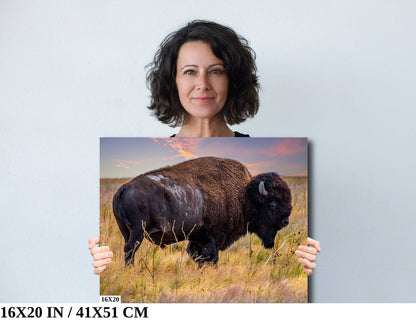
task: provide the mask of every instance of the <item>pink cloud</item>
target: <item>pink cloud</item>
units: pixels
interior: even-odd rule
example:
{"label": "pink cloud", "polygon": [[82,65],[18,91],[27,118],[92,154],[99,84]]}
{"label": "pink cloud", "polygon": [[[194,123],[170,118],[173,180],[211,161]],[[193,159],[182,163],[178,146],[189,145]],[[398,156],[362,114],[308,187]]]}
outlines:
{"label": "pink cloud", "polygon": [[265,154],[272,157],[279,156],[284,156],[298,153],[307,151],[306,150],[306,144],[304,144],[304,139],[296,139],[290,138],[292,139],[283,139],[278,141],[278,143],[270,147],[268,150],[264,151],[264,155]]}
{"label": "pink cloud", "polygon": [[263,173],[263,171],[255,169],[249,169],[250,174],[254,177],[255,176],[259,175],[259,174]]}
{"label": "pink cloud", "polygon": [[266,167],[273,166],[274,164],[273,162],[269,161],[259,161],[261,162],[249,163],[244,163],[245,166],[249,168],[254,167]]}
{"label": "pink cloud", "polygon": [[175,153],[173,156],[165,158],[164,160],[172,159],[182,157],[186,160],[199,157],[197,156],[196,151],[200,145],[201,139],[195,138],[152,138],[152,140],[169,148]]}
{"label": "pink cloud", "polygon": [[113,159],[113,161],[124,163],[132,164],[137,165],[141,164],[142,163],[144,162],[142,161],[133,161],[123,160],[117,159]]}
{"label": "pink cloud", "polygon": [[138,161],[134,161],[119,159],[113,159],[111,160],[118,163],[114,164],[112,165],[116,167],[126,168],[130,168],[133,166],[127,166],[130,165],[140,165],[150,161],[152,161],[151,157],[147,159],[145,159]]}
{"label": "pink cloud", "polygon": [[259,161],[261,162],[249,163],[243,163],[247,168],[252,176],[255,176],[264,172],[266,170],[262,170],[262,169],[267,168],[274,165],[274,163],[270,161]]}
{"label": "pink cloud", "polygon": [[131,167],[125,165],[122,163],[120,164],[118,164],[112,165],[116,167],[126,168],[126,169]]}

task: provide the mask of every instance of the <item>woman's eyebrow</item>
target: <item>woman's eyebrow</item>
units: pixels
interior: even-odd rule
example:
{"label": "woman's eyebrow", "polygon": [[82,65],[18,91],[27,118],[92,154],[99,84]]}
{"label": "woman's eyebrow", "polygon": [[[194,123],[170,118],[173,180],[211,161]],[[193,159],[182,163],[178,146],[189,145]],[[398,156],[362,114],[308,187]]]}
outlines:
{"label": "woman's eyebrow", "polygon": [[226,66],[222,63],[214,63],[216,64],[212,64],[207,67],[210,68],[214,66],[218,66],[216,65],[224,67]]}
{"label": "woman's eyebrow", "polygon": [[196,65],[187,65],[183,66],[180,70],[181,71],[185,68],[189,67],[193,67],[198,68],[198,66]]}
{"label": "woman's eyebrow", "polygon": [[[193,64],[188,64],[184,66],[180,69],[181,72],[184,68],[191,67],[198,68],[198,66]],[[215,63],[208,66],[208,68],[210,68],[214,66],[220,66],[224,67],[226,66],[222,63]]]}

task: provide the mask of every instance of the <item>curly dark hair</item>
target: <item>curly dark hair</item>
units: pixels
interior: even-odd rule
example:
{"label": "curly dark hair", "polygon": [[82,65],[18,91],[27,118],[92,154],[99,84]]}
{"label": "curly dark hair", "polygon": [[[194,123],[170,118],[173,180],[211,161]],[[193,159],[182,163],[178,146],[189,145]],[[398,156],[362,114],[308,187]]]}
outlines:
{"label": "curly dark hair", "polygon": [[231,125],[238,124],[255,115],[259,107],[259,99],[258,95],[259,87],[258,78],[256,74],[255,52],[248,44],[247,40],[237,34],[230,28],[211,21],[194,20],[179,30],[170,34],[164,39],[154,57],[153,62],[148,65],[147,84],[151,92],[151,105],[148,107],[160,121],[173,127],[182,125],[185,119],[186,113],[180,102],[176,82],[177,58],[181,47],[185,42],[200,41],[208,43],[214,55],[223,61],[225,65],[225,71],[229,80],[227,99],[222,111],[225,122]]}

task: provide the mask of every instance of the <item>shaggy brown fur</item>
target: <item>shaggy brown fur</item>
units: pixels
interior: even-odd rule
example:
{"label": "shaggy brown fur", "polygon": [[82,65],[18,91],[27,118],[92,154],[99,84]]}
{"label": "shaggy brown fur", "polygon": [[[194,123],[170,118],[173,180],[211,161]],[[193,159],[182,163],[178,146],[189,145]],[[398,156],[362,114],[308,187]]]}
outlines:
{"label": "shaggy brown fur", "polygon": [[213,157],[203,157],[180,163],[176,165],[149,172],[143,175],[153,174],[154,175],[161,174],[179,184],[187,184],[202,191],[204,196],[204,204],[203,225],[207,227],[216,241],[216,245],[219,250],[223,250],[239,238],[244,231],[244,223],[246,219],[243,213],[243,205],[241,201],[244,197],[247,185],[252,178],[246,167],[238,161]]}

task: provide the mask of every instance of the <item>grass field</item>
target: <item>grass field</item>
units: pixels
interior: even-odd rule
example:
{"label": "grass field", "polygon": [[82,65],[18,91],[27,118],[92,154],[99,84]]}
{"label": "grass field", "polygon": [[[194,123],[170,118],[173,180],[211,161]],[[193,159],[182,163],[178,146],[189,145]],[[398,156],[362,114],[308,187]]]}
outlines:
{"label": "grass field", "polygon": [[284,177],[292,191],[293,207],[289,225],[277,233],[274,249],[264,249],[259,238],[254,233],[244,236],[225,251],[219,253],[218,265],[208,265],[201,268],[186,254],[186,241],[171,245],[163,249],[146,240],[142,244],[136,254],[135,265],[127,268],[124,264],[124,240],[118,228],[112,212],[112,197],[120,185],[130,179],[101,179],[100,184],[100,228],[101,244],[108,245],[114,253],[113,261],[100,275],[100,295],[120,295],[123,302],[287,302],[307,302],[307,276],[294,253],[300,244],[306,245],[307,233],[307,177]]}

